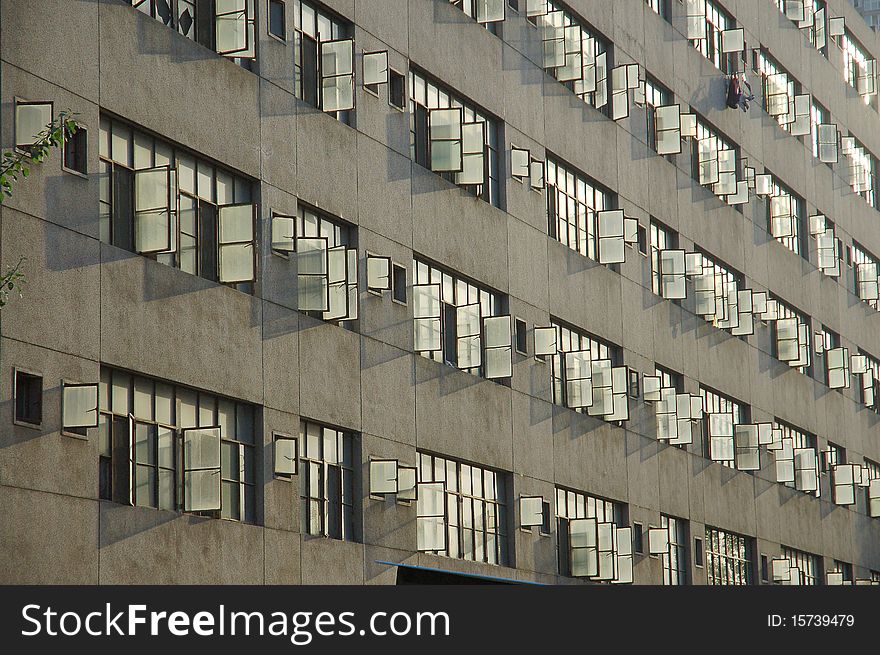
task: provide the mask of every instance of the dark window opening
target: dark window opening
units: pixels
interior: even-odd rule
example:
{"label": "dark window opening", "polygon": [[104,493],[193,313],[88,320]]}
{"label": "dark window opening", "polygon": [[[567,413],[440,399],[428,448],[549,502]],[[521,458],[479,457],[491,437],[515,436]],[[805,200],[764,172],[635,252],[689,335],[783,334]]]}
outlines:
{"label": "dark window opening", "polygon": [[64,167],[70,170],[86,175],[88,159],[87,156],[87,128],[79,127],[74,134],[70,135],[65,141],[64,146]]}
{"label": "dark window opening", "polygon": [[523,355],[527,355],[527,326],[526,322],[520,319],[516,319],[515,323],[516,343],[516,351]]}
{"label": "dark window opening", "polygon": [[394,264],[392,266],[392,296],[393,300],[405,304],[407,301],[407,271],[406,267]]}
{"label": "dark window opening", "polygon": [[282,40],[286,40],[285,4],[282,0],[269,0],[269,34]]}
{"label": "dark window opening", "polygon": [[389,104],[394,107],[404,111],[406,107],[405,76],[392,69],[389,72]]}
{"label": "dark window opening", "polygon": [[42,377],[21,371],[15,371],[15,387],[14,391],[15,401],[15,421],[38,427],[42,421]]}

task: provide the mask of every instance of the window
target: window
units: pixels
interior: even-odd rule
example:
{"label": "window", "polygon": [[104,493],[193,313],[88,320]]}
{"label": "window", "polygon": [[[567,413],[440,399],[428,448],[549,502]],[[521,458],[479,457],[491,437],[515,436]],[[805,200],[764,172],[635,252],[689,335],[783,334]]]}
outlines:
{"label": "window", "polygon": [[411,157],[417,164],[433,170],[449,181],[496,207],[502,207],[500,177],[502,168],[500,156],[501,140],[501,127],[499,121],[446,88],[428,79],[424,74],[411,70],[409,75],[410,95],[410,141]]}
{"label": "window", "polygon": [[804,31],[810,44],[822,53],[827,59],[827,10],[825,0],[803,0],[792,2],[788,0],[776,0],[777,5],[782,13],[792,20],[800,29]]}
{"label": "window", "polygon": [[[734,69],[735,53],[726,54],[722,52],[721,41],[721,32],[735,28],[735,21],[722,7],[712,0],[688,0],[688,38],[692,40],[695,48],[707,59],[726,74],[732,73]],[[699,18],[700,14],[706,25],[701,27]],[[690,16],[694,17],[693,23]]]}
{"label": "window", "polygon": [[732,299],[737,299],[743,278],[742,274],[704,252],[697,252],[700,265],[696,266],[696,274],[694,278],[694,295],[695,313],[711,323],[721,329],[730,329],[734,323],[734,311],[738,308],[733,306]]}
{"label": "window", "polygon": [[515,321],[515,345],[517,353],[527,356],[528,355],[527,346],[527,325],[524,320],[517,318]]}
{"label": "window", "polygon": [[268,0],[269,17],[268,24],[268,28],[269,34],[283,41],[286,41],[286,9],[284,0]]}
{"label": "window", "polygon": [[655,219],[652,219],[650,224],[651,236],[651,246],[652,289],[655,294],[661,295],[662,284],[661,265],[661,253],[666,250],[676,249],[678,245],[678,234]]}
{"label": "window", "polygon": [[406,305],[407,299],[407,268],[392,262],[392,299],[396,302]]}
{"label": "window", "polygon": [[[777,418],[773,423],[774,437],[774,443],[769,446],[774,448],[776,475],[776,481],[790,488],[819,496],[818,471],[819,463],[817,441],[816,436],[786,423]],[[794,454],[798,453],[797,460]]]}
{"label": "window", "polygon": [[321,109],[344,123],[349,124],[351,119],[350,112],[354,107],[353,68],[353,45],[351,25],[314,3],[303,0],[293,0],[294,28],[294,83],[296,96],[311,106]]}
{"label": "window", "polygon": [[657,364],[655,367],[655,376],[659,377],[661,388],[669,388],[673,389],[678,393],[684,393],[684,379],[683,375]]}
{"label": "window", "polygon": [[392,69],[389,69],[389,104],[393,107],[402,111],[406,109],[406,76]]}
{"label": "window", "polygon": [[15,369],[14,376],[15,422],[32,427],[40,427],[42,420],[42,376]]}
{"label": "window", "polygon": [[834,559],[832,569],[827,572],[826,580],[826,584],[831,585],[835,584],[840,585],[853,585],[853,577],[852,564]]}
{"label": "window", "polygon": [[806,256],[807,252],[802,243],[804,231],[803,226],[805,218],[804,200],[798,196],[775,176],[770,175],[771,186],[767,204],[768,218],[768,231],[777,241],[794,253]]}
{"label": "window", "polygon": [[821,584],[821,564],[819,556],[782,546],[782,558],[789,560],[791,572],[796,568],[800,576],[800,580],[796,583],[789,581],[789,584],[793,584],[808,585],[812,586]]}
{"label": "window", "polygon": [[548,157],[546,180],[547,184],[548,224],[549,236],[579,253],[594,260],[598,260],[598,211],[613,209],[614,199],[612,193],[578,171]]}
{"label": "window", "polygon": [[63,157],[64,169],[84,175],[88,174],[87,130],[87,128],[79,126],[74,134],[70,134],[66,136],[63,147]]}
{"label": "window", "polygon": [[360,502],[359,486],[356,482],[355,471],[360,470],[360,463],[355,459],[359,456],[357,437],[343,430],[317,424],[303,419],[300,424],[300,455],[302,484],[301,488],[303,532],[310,535],[349,541],[358,540],[355,523],[356,501]]}
{"label": "window", "polygon": [[298,291],[298,308],[312,317],[342,323],[358,320],[358,260],[356,238],[356,228],[300,203],[298,207],[296,236]]}
{"label": "window", "polygon": [[840,335],[823,325],[816,335],[816,350],[817,358],[821,357],[824,363],[824,383],[831,388],[838,389],[848,388],[850,384],[849,373],[850,362],[848,349],[840,347]]}
{"label": "window", "polygon": [[609,59],[611,47],[609,42],[580,18],[554,0],[547,0],[545,13],[527,18],[538,26],[543,43],[543,68],[573,92],[586,103],[608,113],[608,71],[612,63]]}
{"label": "window", "polygon": [[866,487],[866,505],[868,517],[880,517],[880,463],[865,458],[864,463],[868,479]]}
{"label": "window", "polygon": [[609,342],[572,327],[551,320],[556,333],[556,352],[550,357],[552,381],[552,399],[554,403],[610,422],[628,420],[627,381],[626,368],[621,366],[622,350]]}
{"label": "window", "polygon": [[649,147],[657,152],[657,131],[656,108],[669,105],[673,102],[673,96],[671,92],[650,75],[645,74],[645,96],[647,128],[647,138]]}
{"label": "window", "polygon": [[504,565],[509,563],[507,477],[505,473],[426,453],[419,453],[418,462],[417,526],[419,551],[461,559]]}
{"label": "window", "polygon": [[854,287],[856,295],[874,309],[878,309],[880,298],[880,286],[878,286],[878,277],[880,277],[880,260],[856,242],[852,243],[852,258],[854,274]]}
{"label": "window", "polygon": [[880,361],[865,351],[859,348],[858,355],[864,358],[865,368],[865,372],[859,372],[854,363],[852,367],[852,375],[860,375],[862,379],[861,388],[861,392],[859,396],[861,403],[879,413],[880,413],[880,403],[877,402],[878,384],[880,380]]}
{"label": "window", "polygon": [[[748,406],[728,396],[701,385],[699,394],[703,397],[704,420],[703,426],[704,442],[704,456],[710,459],[730,468],[735,468],[735,454],[733,432],[733,426],[749,423],[749,410]],[[724,425],[716,428],[720,421]]]}
{"label": "window", "polygon": [[99,208],[101,240],[195,275],[251,293],[256,275],[256,206],[253,202],[251,181],[109,117],[102,117],[100,128]]}
{"label": "window", "polygon": [[853,191],[863,197],[870,207],[876,207],[877,159],[858,139],[852,136],[841,137],[841,152],[847,157],[848,175],[848,180]]}
{"label": "window", "polygon": [[738,208],[742,204],[737,196],[741,183],[737,178],[738,147],[698,115],[696,121],[696,138],[692,140],[692,176],[699,184],[708,188],[721,199]]}
{"label": "window", "polygon": [[788,364],[802,373],[807,375],[811,373],[812,336],[810,318],[785,302],[774,296],[770,296],[776,303],[778,307],[778,317],[776,321],[771,321],[772,353],[775,358]]}
{"label": "window", "polygon": [[492,379],[511,377],[511,356],[512,327],[510,317],[503,314],[503,299],[501,295],[424,261],[413,259],[414,345],[416,352],[429,359],[452,366],[475,375]]}
{"label": "window", "polygon": [[[834,163],[826,160],[836,159],[836,157],[824,156],[819,145],[823,143],[820,138],[821,125],[825,125],[829,123],[830,113],[819,103],[813,100],[810,107],[811,139],[813,156],[821,161],[828,163]],[[834,128],[834,137],[835,145],[837,140],[836,127]]]}
{"label": "window", "polygon": [[452,4],[457,6],[468,16],[476,20],[478,24],[482,25],[492,33],[497,34],[497,23],[505,20],[506,0],[449,0]]}
{"label": "window", "polygon": [[289,479],[297,475],[298,439],[289,435],[274,433],[273,438],[274,449],[273,458],[273,472],[276,477]]}
{"label": "window", "polygon": [[706,533],[707,583],[711,585],[752,585],[752,542],[751,538],[716,528],[706,526]]}
{"label": "window", "polygon": [[256,57],[255,14],[254,0],[239,0],[235,2],[213,2],[209,0],[128,0],[136,9],[158,20],[187,38],[191,39],[220,54],[231,57],[241,64]]}
{"label": "window", "polygon": [[853,36],[849,30],[845,30],[844,34],[840,38],[840,47],[843,52],[844,62],[843,73],[845,81],[858,92],[866,105],[870,105],[876,95],[876,60],[870,57],[869,53]]}
{"label": "window", "polygon": [[763,82],[763,102],[765,111],[776,120],[783,130],[797,136],[801,136],[809,132],[810,111],[811,107],[809,95],[799,96],[800,84],[762,48],[755,51],[755,58],[756,70],[761,74]]}
{"label": "window", "polygon": [[40,139],[40,135],[46,130],[54,118],[53,102],[29,102],[15,99],[15,147],[20,150],[30,152],[33,145]]}
{"label": "window", "polygon": [[685,520],[661,514],[661,528],[665,528],[668,532],[668,547],[666,552],[661,554],[663,570],[663,585],[688,585],[687,530],[687,524]]}
{"label": "window", "polygon": [[193,511],[214,517],[253,523],[256,519],[256,420],[254,406],[211,394],[108,368],[102,368],[99,389],[99,465],[101,498],[121,503],[175,511]]}
{"label": "window", "polygon": [[613,556],[603,557],[602,544],[597,544],[595,549],[588,553],[588,547],[577,539],[573,540],[572,528],[577,526],[576,522],[585,519],[593,519],[596,525],[614,526],[614,530],[626,524],[626,509],[623,504],[593,496],[580,492],[557,487],[556,492],[557,553],[558,571],[560,575],[576,577],[587,577],[597,580],[611,581],[615,578],[613,570],[606,570],[605,561],[611,565],[607,568],[614,568]]}
{"label": "window", "polygon": [[671,13],[670,0],[646,0],[646,5],[666,21],[671,23]]}

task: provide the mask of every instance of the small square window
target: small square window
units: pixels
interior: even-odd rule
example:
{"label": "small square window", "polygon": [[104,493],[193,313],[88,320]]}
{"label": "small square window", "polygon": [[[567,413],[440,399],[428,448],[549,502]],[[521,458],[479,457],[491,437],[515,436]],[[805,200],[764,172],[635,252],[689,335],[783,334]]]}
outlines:
{"label": "small square window", "polygon": [[516,347],[517,352],[523,355],[527,355],[527,325],[524,320],[517,318],[515,321]]}
{"label": "small square window", "polygon": [[16,370],[15,375],[14,395],[15,401],[15,422],[35,427],[40,427],[42,420],[42,376]]}
{"label": "small square window", "polygon": [[279,39],[286,41],[285,3],[281,0],[269,0],[269,34]]}
{"label": "small square window", "polygon": [[694,562],[695,566],[699,567],[703,567],[703,541],[699,538],[694,538]]}
{"label": "small square window", "polygon": [[406,267],[396,264],[392,264],[392,299],[396,302],[406,304],[407,300],[407,271]]}
{"label": "small square window", "polygon": [[87,149],[87,130],[83,127],[78,127],[75,133],[68,136],[64,143],[64,168],[83,175],[87,175],[87,164],[88,160]]}
{"label": "small square window", "polygon": [[406,79],[404,75],[392,69],[389,69],[389,104],[394,107],[401,110],[405,110],[406,106]]}

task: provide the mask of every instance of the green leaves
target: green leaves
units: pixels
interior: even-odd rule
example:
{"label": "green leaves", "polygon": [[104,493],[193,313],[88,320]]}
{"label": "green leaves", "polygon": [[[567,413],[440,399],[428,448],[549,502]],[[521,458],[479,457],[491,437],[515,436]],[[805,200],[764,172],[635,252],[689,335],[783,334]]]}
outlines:
{"label": "green leaves", "polygon": [[22,298],[22,288],[26,280],[25,276],[22,269],[25,259],[21,258],[16,265],[8,268],[5,274],[0,277],[0,309],[6,306],[12,295],[17,295]]}
{"label": "green leaves", "polygon": [[[61,147],[68,138],[77,132],[78,124],[75,118],[78,114],[65,110],[39,133],[36,141],[26,151],[8,151],[3,153],[0,159],[0,205],[7,198],[12,196],[13,185],[21,177],[25,178],[29,176],[31,171],[30,166],[41,163],[49,157],[53,148]],[[5,304],[5,300],[0,296],[0,308]]]}

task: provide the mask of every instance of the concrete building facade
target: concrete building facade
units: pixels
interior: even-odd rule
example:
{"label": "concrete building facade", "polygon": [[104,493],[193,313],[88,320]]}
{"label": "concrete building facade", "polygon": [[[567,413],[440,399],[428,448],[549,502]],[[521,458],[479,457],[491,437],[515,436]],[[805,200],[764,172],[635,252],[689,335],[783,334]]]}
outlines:
{"label": "concrete building facade", "polygon": [[[542,583],[730,584],[867,583],[880,580],[880,349],[877,306],[880,250],[876,62],[880,41],[848,1],[638,0],[599,1],[293,0],[0,0],[0,145],[25,147],[47,117],[72,109],[85,130],[19,183],[0,209],[0,267],[25,259],[26,287],[0,314],[0,581],[6,583],[394,584],[406,567]],[[756,97],[747,109],[727,107],[731,78],[745,79]]]}

